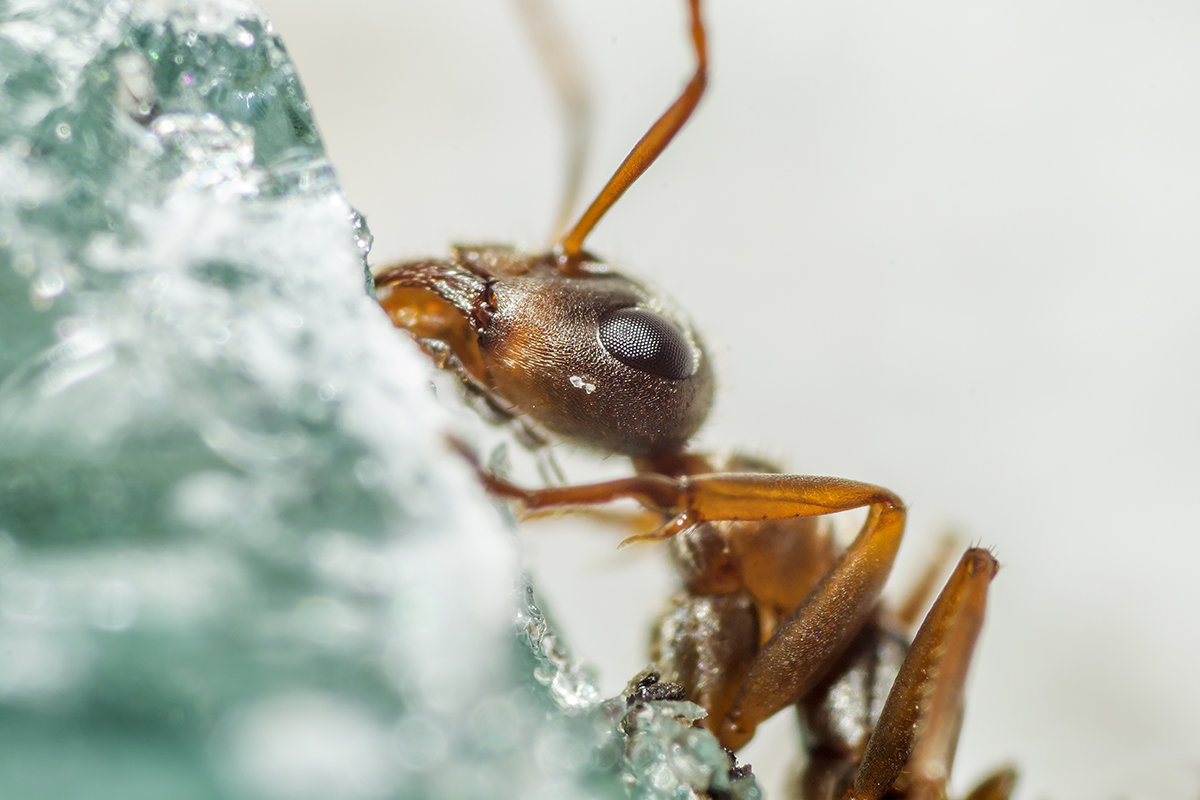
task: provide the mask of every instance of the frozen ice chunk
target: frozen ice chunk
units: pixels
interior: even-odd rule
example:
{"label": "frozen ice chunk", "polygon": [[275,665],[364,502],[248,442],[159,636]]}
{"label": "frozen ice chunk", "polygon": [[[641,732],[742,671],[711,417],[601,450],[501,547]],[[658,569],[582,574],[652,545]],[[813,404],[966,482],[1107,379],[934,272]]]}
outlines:
{"label": "frozen ice chunk", "polygon": [[512,530],[443,439],[451,421],[428,389],[428,362],[392,329],[370,296],[365,261],[371,235],[340,193],[291,63],[259,12],[244,2],[28,0],[0,5],[0,674],[0,783],[6,797],[273,798],[614,797],[634,785],[620,727],[624,701],[602,702],[588,676],[564,655],[519,577]]}

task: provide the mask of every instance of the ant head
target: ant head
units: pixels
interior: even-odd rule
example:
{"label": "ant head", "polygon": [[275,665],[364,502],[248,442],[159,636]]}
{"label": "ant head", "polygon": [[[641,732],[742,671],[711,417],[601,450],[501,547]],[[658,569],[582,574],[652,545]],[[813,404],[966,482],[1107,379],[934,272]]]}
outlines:
{"label": "ant head", "polygon": [[[454,310],[462,330],[452,336],[443,331],[435,337],[450,344],[467,372],[490,395],[547,430],[598,449],[636,458],[678,452],[701,425],[711,407],[713,391],[711,370],[696,333],[685,318],[641,284],[589,257],[576,260],[569,271],[560,269],[553,254],[529,257],[504,248],[457,248],[452,261],[427,262],[424,294],[432,293]],[[389,310],[410,306],[413,300],[396,295],[389,285],[388,272],[377,277],[381,303]],[[410,264],[405,271],[410,288],[414,271]]]}
{"label": "ant head", "polygon": [[[679,454],[709,413],[713,390],[711,372],[697,336],[689,323],[656,294],[592,257],[582,247],[594,225],[664,150],[695,110],[707,83],[707,47],[698,0],[689,0],[690,32],[697,68],[681,94],[639,141],[578,221],[559,238],[554,252],[532,257],[501,247],[457,248],[450,259],[412,262],[388,268],[374,277],[379,300],[397,326],[409,330],[445,365],[452,354],[462,372],[493,399],[551,431],[602,450],[638,458],[669,458]],[[564,196],[563,215],[574,203],[573,187]],[[582,160],[574,157],[572,171],[577,179]],[[582,140],[570,149],[582,153]]]}

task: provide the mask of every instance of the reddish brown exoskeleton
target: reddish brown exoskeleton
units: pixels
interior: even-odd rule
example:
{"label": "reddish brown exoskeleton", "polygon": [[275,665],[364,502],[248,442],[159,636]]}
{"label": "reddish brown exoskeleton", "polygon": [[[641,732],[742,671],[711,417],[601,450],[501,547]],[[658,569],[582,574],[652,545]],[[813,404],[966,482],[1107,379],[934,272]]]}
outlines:
{"label": "reddish brown exoskeleton", "polygon": [[[843,479],[779,474],[767,465],[743,457],[719,461],[686,448],[710,409],[714,383],[707,358],[692,326],[655,292],[583,250],[584,240],[601,217],[660,154],[691,115],[706,88],[707,46],[698,0],[690,0],[690,34],[698,66],[681,95],[654,124],[575,225],[547,252],[534,255],[498,247],[456,248],[448,258],[413,261],[384,268],[375,277],[378,299],[393,321],[495,408],[528,426],[633,460],[635,476],[603,483],[527,490],[485,473],[488,489],[531,510],[596,505],[630,497],[662,516],[660,529],[630,539],[670,539],[686,589],[658,627],[657,668],[709,712],[706,723],[724,746],[737,751],[761,722],[786,706],[797,706],[804,722],[808,765],[800,791],[807,798],[944,798],[961,718],[963,685],[997,563],[987,550],[967,549],[910,643],[905,627],[919,615],[921,591],[905,611],[889,612],[878,601],[903,535],[906,507],[885,488]],[[838,553],[819,516],[866,507],[866,522],[845,552]],[[969,794],[970,800],[1002,800],[1012,791],[1013,771],[1001,769]]]}

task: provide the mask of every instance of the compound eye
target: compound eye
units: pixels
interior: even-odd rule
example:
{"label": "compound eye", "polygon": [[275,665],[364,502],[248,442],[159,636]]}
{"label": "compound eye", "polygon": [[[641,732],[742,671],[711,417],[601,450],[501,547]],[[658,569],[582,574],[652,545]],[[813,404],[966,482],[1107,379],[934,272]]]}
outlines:
{"label": "compound eye", "polygon": [[599,322],[599,337],[602,344],[613,357],[629,367],[665,378],[679,380],[690,376],[695,372],[696,362],[690,342],[672,323],[656,313],[640,308],[623,308],[608,314]]}

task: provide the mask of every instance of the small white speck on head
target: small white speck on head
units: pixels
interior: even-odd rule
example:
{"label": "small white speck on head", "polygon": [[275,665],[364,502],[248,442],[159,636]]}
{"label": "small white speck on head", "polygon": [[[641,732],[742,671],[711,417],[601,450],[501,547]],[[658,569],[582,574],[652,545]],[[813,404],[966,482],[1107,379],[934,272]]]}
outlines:
{"label": "small white speck on head", "polygon": [[593,393],[596,389],[595,384],[585,381],[582,377],[573,375],[569,379],[573,387],[583,389],[588,394]]}

